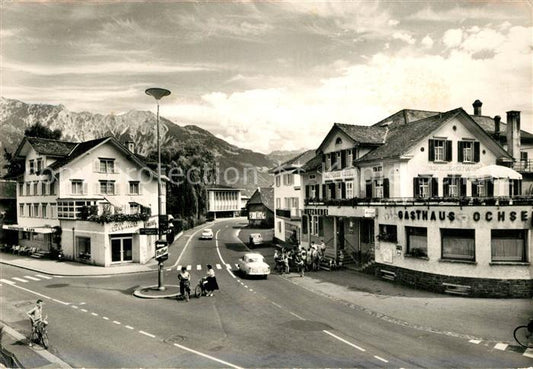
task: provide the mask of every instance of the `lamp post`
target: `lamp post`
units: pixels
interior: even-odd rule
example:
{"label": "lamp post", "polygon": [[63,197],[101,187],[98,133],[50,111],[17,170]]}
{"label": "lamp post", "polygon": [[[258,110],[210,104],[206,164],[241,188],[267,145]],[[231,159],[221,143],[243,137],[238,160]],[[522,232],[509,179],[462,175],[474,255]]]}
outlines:
{"label": "lamp post", "polygon": [[[150,88],[145,90],[145,93],[155,98],[157,105],[157,141],[158,163],[158,168],[157,172],[158,176],[158,234],[159,241],[162,241],[161,216],[162,202],[162,190],[161,167],[160,133],[159,105],[159,100],[164,97],[170,95],[171,91],[161,88]],[[159,258],[158,263],[158,290],[165,290],[165,286],[163,284],[163,260]]]}

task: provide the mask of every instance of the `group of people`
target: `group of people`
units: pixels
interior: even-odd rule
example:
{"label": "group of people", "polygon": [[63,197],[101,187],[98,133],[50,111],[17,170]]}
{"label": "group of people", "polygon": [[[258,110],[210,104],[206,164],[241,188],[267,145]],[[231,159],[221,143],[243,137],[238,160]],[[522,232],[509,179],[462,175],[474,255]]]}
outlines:
{"label": "group of people", "polygon": [[[275,269],[282,274],[291,272],[290,271],[291,266],[295,267],[303,278],[305,271],[317,271],[320,267],[321,263],[326,259],[326,246],[323,239],[320,244],[311,243],[311,244],[307,249],[301,245],[293,249],[281,248],[281,250],[275,250],[274,258],[275,264]],[[344,258],[343,250],[340,250],[337,258],[330,258],[326,260],[330,270],[342,267]]]}
{"label": "group of people", "polygon": [[[213,296],[214,291],[219,289],[214,270],[211,264],[207,264],[207,271],[206,276],[201,279],[201,286],[203,294],[207,296]],[[189,301],[189,296],[191,292],[190,285],[190,281],[191,277],[185,266],[180,269],[181,270],[178,276],[180,291],[180,295],[185,298],[186,301]]]}

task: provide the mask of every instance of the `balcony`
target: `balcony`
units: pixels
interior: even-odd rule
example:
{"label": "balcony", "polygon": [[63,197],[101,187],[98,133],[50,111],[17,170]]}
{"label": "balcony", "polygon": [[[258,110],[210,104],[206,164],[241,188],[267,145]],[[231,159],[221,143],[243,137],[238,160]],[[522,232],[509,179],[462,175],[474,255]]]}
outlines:
{"label": "balcony", "polygon": [[302,210],[297,208],[292,208],[290,209],[276,209],[276,216],[281,217],[287,218],[293,220],[297,220],[301,219],[301,216]]}
{"label": "balcony", "polygon": [[522,173],[533,173],[533,160],[524,160],[517,162],[513,163],[513,167],[512,168],[516,171]]}

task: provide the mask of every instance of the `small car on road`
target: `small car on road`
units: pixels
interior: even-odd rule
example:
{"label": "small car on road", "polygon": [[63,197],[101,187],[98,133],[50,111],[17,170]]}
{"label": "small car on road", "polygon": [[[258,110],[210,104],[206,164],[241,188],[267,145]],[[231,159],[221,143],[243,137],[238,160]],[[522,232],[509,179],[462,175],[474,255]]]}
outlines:
{"label": "small car on road", "polygon": [[209,240],[213,239],[213,233],[212,229],[208,228],[207,228],[203,230],[200,236],[200,239],[203,240]]}
{"label": "small car on road", "polygon": [[246,276],[262,276],[266,279],[270,273],[270,267],[264,260],[263,254],[255,253],[246,253],[237,261],[238,269],[240,273]]}
{"label": "small car on road", "polygon": [[263,238],[261,233],[251,233],[249,237],[249,244],[252,248],[254,246],[263,244]]}

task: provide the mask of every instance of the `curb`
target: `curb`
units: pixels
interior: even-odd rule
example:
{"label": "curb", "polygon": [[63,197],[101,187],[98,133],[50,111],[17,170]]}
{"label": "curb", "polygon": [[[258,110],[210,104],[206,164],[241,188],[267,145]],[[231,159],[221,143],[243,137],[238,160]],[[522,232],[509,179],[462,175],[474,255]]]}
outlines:
{"label": "curb", "polygon": [[[152,286],[141,287],[133,292],[133,296],[146,299],[157,299],[170,298],[174,298],[180,295],[179,290],[179,286],[175,285],[165,285],[166,288],[171,287],[171,291],[177,289],[178,292],[160,291],[159,292],[157,284]],[[142,293],[147,290],[155,291],[156,294],[152,295],[153,294]]]}
{"label": "curb", "polygon": [[[72,367],[68,364],[59,358],[48,351],[44,350],[36,350],[33,348],[28,346],[27,348],[33,351],[54,365],[54,367],[71,369]],[[3,322],[4,326],[3,329],[5,333],[9,334],[10,336],[19,341],[27,340],[27,338],[17,331],[7,325]]]}

